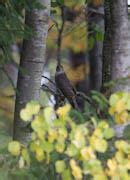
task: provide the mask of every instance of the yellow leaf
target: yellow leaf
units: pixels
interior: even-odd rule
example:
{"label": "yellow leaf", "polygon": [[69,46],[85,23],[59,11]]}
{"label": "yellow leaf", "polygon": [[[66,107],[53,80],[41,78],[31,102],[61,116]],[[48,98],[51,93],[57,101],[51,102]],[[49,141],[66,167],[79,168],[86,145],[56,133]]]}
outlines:
{"label": "yellow leaf", "polygon": [[43,149],[41,147],[37,147],[36,150],[36,159],[40,162],[44,160],[45,156]]}
{"label": "yellow leaf", "polygon": [[71,158],[70,163],[71,168],[74,168],[76,166],[76,162],[73,158],[72,160]]}
{"label": "yellow leaf", "polygon": [[108,146],[107,142],[103,139],[95,139],[94,145],[94,149],[99,152],[104,153],[107,149]]}
{"label": "yellow leaf", "polygon": [[44,138],[45,132],[41,129],[40,128],[37,132],[37,135],[40,140],[43,140],[45,137]]}
{"label": "yellow leaf", "polygon": [[117,162],[122,163],[123,163],[125,156],[123,152],[122,151],[118,151],[115,153],[115,157],[117,161]]}
{"label": "yellow leaf", "polygon": [[32,113],[28,112],[26,109],[22,109],[20,112],[20,118],[24,121],[30,121],[32,117]]}
{"label": "yellow leaf", "polygon": [[47,123],[50,125],[52,124],[52,120],[55,119],[55,115],[54,111],[52,107],[46,107],[44,110],[44,117]]}
{"label": "yellow leaf", "polygon": [[58,142],[55,144],[55,148],[57,152],[62,153],[63,153],[64,149],[65,149],[65,145],[64,142],[60,143],[62,142]]}
{"label": "yellow leaf", "polygon": [[71,159],[70,162],[70,166],[72,170],[72,175],[77,179],[82,179],[82,172],[81,168],[77,165],[75,160],[73,159]]}
{"label": "yellow leaf", "polygon": [[38,113],[40,110],[40,106],[37,102],[33,101],[30,101],[32,102],[27,103],[26,108],[27,112],[28,112],[33,115],[39,114]]}
{"label": "yellow leaf", "polygon": [[82,180],[82,171],[80,167],[75,167],[72,171],[72,175],[76,178],[74,179],[80,180],[81,179]]}
{"label": "yellow leaf", "polygon": [[52,142],[58,138],[58,132],[56,130],[52,129],[50,131],[49,129],[48,136],[48,141],[51,142]]}
{"label": "yellow leaf", "polygon": [[9,143],[8,146],[8,150],[11,154],[15,156],[19,156],[20,154],[20,143],[17,141],[13,141]]}
{"label": "yellow leaf", "polygon": [[129,171],[130,169],[130,162],[129,159],[126,165],[126,167]]}
{"label": "yellow leaf", "polygon": [[115,111],[115,106],[114,108],[113,106],[109,108],[109,113],[110,115],[114,115]]}
{"label": "yellow leaf", "polygon": [[97,130],[96,128],[93,134],[93,136],[100,138],[104,137],[103,136],[103,134],[101,130],[102,129],[97,128]]}
{"label": "yellow leaf", "polygon": [[128,121],[128,119],[129,115],[127,111],[124,111],[119,114],[116,114],[115,117],[115,119],[118,124],[122,124]]}
{"label": "yellow leaf", "polygon": [[122,140],[117,141],[115,143],[115,147],[119,150],[124,152],[128,150],[129,149],[129,145],[126,141]]}
{"label": "yellow leaf", "polygon": [[20,115],[21,119],[25,121],[27,121],[31,120],[32,116],[37,114],[38,113],[40,109],[40,105],[36,102],[34,101],[32,101],[28,103],[27,104],[25,108],[21,110]]}
{"label": "yellow leaf", "polygon": [[68,134],[66,129],[64,128],[60,128],[58,131],[59,137],[60,135],[63,139],[67,138],[67,136]]}
{"label": "yellow leaf", "polygon": [[96,154],[95,156],[94,152],[91,147],[85,147],[83,148],[82,148],[80,152],[83,159],[86,160],[95,159],[96,158]]}
{"label": "yellow leaf", "polygon": [[128,117],[129,115],[127,111],[124,111],[120,113],[120,118],[122,122],[126,122],[128,119]]}
{"label": "yellow leaf", "polygon": [[38,131],[43,129],[44,125],[41,117],[37,116],[39,117],[37,117],[32,121],[31,126],[32,128],[35,132],[39,132]]}
{"label": "yellow leaf", "polygon": [[107,165],[109,168],[110,169],[113,171],[115,171],[117,167],[117,163],[115,159],[113,158],[114,159],[110,159],[107,161]]}
{"label": "yellow leaf", "polygon": [[62,117],[63,117],[67,115],[71,108],[72,107],[68,104],[64,105],[66,106],[61,107],[57,110],[57,114]]}
{"label": "yellow leaf", "polygon": [[83,132],[78,129],[77,130],[75,134],[74,140],[72,140],[72,142],[77,148],[81,148],[85,146],[86,142],[85,137],[83,133]]}
{"label": "yellow leaf", "polygon": [[115,110],[117,113],[121,113],[122,111],[126,110],[127,107],[126,106],[123,100],[121,99],[116,103]]}

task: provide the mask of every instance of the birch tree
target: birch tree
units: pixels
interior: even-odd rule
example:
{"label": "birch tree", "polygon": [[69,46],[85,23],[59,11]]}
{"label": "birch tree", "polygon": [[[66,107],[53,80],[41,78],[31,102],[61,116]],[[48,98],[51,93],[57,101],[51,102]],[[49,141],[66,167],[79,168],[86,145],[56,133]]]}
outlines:
{"label": "birch tree", "polygon": [[126,80],[125,78],[129,77],[127,78],[129,79],[122,84],[118,83],[117,83],[113,90],[114,91],[121,90],[126,91],[130,91],[130,82],[129,78],[130,72],[130,49],[129,42],[130,40],[128,34],[128,7],[127,3],[128,4],[127,0],[113,0],[115,1],[111,1],[111,6],[112,30],[112,64],[111,68],[112,80],[116,80],[116,81],[120,79]]}
{"label": "birch tree", "polygon": [[42,4],[44,8],[40,9],[33,9],[30,11],[26,11],[25,20],[25,24],[31,28],[32,28],[33,32],[33,37],[32,35],[30,39],[23,41],[23,48],[20,63],[18,76],[17,87],[17,91],[15,108],[14,121],[14,125],[13,138],[22,142],[26,142],[29,139],[30,135],[30,131],[26,124],[22,121],[21,120],[19,114],[20,114],[20,110],[24,107],[27,102],[31,100],[39,100],[40,90],[40,85],[43,68],[43,67],[45,60],[45,55],[46,41],[48,29],[48,23],[50,8],[50,0],[39,0],[38,2]]}

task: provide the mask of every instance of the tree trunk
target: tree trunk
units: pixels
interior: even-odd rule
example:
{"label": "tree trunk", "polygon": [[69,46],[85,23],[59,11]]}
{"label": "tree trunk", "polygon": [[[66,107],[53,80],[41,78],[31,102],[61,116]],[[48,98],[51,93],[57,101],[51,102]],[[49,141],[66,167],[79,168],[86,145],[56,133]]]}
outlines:
{"label": "tree trunk", "polygon": [[[116,82],[118,82],[117,79],[119,80],[119,78],[124,79],[130,75],[130,52],[128,30],[128,11],[127,0],[113,0],[112,2],[112,6],[111,10],[112,14],[112,80],[116,80]],[[113,91],[121,90],[126,91],[130,91],[130,79],[123,84],[117,83],[113,89]]]}
{"label": "tree trunk", "polygon": [[104,88],[104,84],[110,81],[111,79],[111,65],[112,51],[111,46],[112,48],[112,40],[111,35],[112,37],[111,28],[111,22],[112,24],[111,19],[111,0],[105,0],[104,4],[105,20],[105,32],[104,36],[103,49],[103,60],[102,77],[102,88],[103,92],[106,91],[105,86]]}
{"label": "tree trunk", "polygon": [[[88,58],[86,54],[87,53],[82,51],[77,53],[76,53],[71,50],[70,50],[69,54],[69,58],[68,58],[70,62],[70,69],[74,72],[72,77],[68,77],[78,92],[82,92],[87,95],[88,95],[90,90],[89,87],[89,67]],[[77,96],[77,102],[80,109],[83,110],[85,105],[85,102],[83,98],[79,96]],[[76,70],[80,69],[78,68],[81,68],[80,72]]]}
{"label": "tree trunk", "polygon": [[17,85],[17,91],[15,108],[14,127],[14,131],[13,138],[20,141],[24,143],[30,138],[30,131],[25,122],[21,121],[19,114],[21,109],[23,108],[28,101],[33,100],[39,100],[40,90],[40,86],[41,78],[43,70],[43,66],[45,61],[45,56],[46,40],[48,29],[48,23],[50,8],[50,1],[48,0],[39,0],[39,2],[46,8],[40,9],[33,9],[32,11],[26,12],[25,20],[25,24],[30,27],[31,27],[34,32],[33,36],[29,39],[23,41],[23,48],[20,63]]}
{"label": "tree trunk", "polygon": [[101,3],[96,5],[96,1],[96,0],[92,2],[95,2],[93,5],[90,0],[90,4],[88,4],[88,31],[91,32],[93,32],[88,36],[88,40],[90,36],[91,37],[94,39],[94,43],[93,48],[89,50],[89,54],[90,70],[90,89],[93,90],[97,90],[99,91],[101,87],[102,81],[102,52],[103,42],[96,39],[96,34],[95,27],[98,27],[103,33],[104,29],[104,17],[103,19],[104,13],[103,4]]}

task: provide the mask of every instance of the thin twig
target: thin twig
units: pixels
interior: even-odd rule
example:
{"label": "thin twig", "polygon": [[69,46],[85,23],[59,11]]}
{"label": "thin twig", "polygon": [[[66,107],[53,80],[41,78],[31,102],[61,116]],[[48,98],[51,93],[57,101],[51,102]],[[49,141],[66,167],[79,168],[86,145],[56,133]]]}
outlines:
{"label": "thin twig", "polygon": [[43,75],[41,76],[46,79],[50,82],[55,86],[57,85],[52,81],[52,80],[47,77]]}
{"label": "thin twig", "polygon": [[47,85],[43,84],[41,87],[43,90],[48,91],[52,94],[55,95],[56,95],[56,92],[49,88]]}
{"label": "thin twig", "polygon": [[78,91],[77,93],[76,91],[76,95],[82,97],[83,99],[91,104],[92,104],[92,100],[82,92]]}
{"label": "thin twig", "polygon": [[65,21],[64,14],[64,8],[62,5],[61,10],[61,15],[62,21],[61,28],[58,29],[58,33],[57,46],[58,46],[57,49],[57,62],[60,67],[61,63],[61,47],[62,39],[62,35],[64,28]]}
{"label": "thin twig", "polygon": [[57,21],[53,18],[51,18],[52,22],[53,20],[55,27],[56,25],[57,31],[59,31],[59,27]]}
{"label": "thin twig", "polygon": [[53,28],[55,24],[53,24],[48,28],[48,32]]}

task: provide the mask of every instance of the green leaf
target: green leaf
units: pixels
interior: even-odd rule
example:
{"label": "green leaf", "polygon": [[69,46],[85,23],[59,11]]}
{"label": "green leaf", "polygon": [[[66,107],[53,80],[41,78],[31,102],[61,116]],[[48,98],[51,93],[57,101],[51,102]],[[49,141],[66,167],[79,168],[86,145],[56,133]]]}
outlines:
{"label": "green leaf", "polygon": [[100,97],[102,101],[106,104],[108,104],[109,103],[106,97],[101,93],[94,90],[91,91],[92,95],[95,95],[99,97],[99,99]]}
{"label": "green leaf", "polygon": [[23,159],[27,162],[28,165],[30,165],[30,160],[29,151],[28,153],[27,149],[23,149],[22,151],[22,155]]}
{"label": "green leaf", "polygon": [[100,174],[94,175],[94,179],[92,180],[108,180],[107,176],[102,173],[103,174]]}
{"label": "green leaf", "polygon": [[57,3],[60,5],[64,5],[64,0],[57,0]]}
{"label": "green leaf", "polygon": [[58,12],[55,10],[51,10],[51,14],[56,14]]}
{"label": "green leaf", "polygon": [[106,141],[103,139],[96,139],[95,142],[94,147],[97,152],[99,152],[104,153],[107,149],[108,145]]}
{"label": "green leaf", "polygon": [[114,135],[114,130],[110,128],[108,128],[104,131],[103,135],[104,133],[104,138],[107,139],[111,139]]}
{"label": "green leaf", "polygon": [[64,153],[71,157],[73,157],[77,155],[79,151],[78,150],[73,144],[70,144],[67,148],[66,152]]}
{"label": "green leaf", "polygon": [[33,115],[39,114],[38,113],[40,110],[40,105],[35,101],[29,101],[31,102],[27,103],[26,108],[27,112],[28,112]]}
{"label": "green leaf", "polygon": [[108,123],[106,121],[102,121],[98,123],[98,127],[101,129],[105,129],[109,127]]}
{"label": "green leaf", "polygon": [[40,117],[37,117],[36,119],[32,121],[31,126],[34,131],[37,132],[42,129],[42,126],[44,131],[44,124],[40,119]]}
{"label": "green leaf", "polygon": [[58,142],[55,144],[55,148],[57,152],[62,153],[63,153],[64,149],[65,149],[65,145],[64,142]]}
{"label": "green leaf", "polygon": [[32,115],[34,115],[38,114],[38,113],[40,110],[40,106],[37,102],[33,101],[32,101],[28,103],[27,104],[25,108],[21,110],[20,115],[21,119],[24,121],[30,121],[32,117]]}
{"label": "green leaf", "polygon": [[70,170],[68,169],[66,169],[62,172],[61,177],[62,175],[62,180],[72,180]]}
{"label": "green leaf", "polygon": [[119,100],[119,96],[116,94],[112,94],[110,97],[109,102],[111,106],[114,106],[117,102]]}
{"label": "green leaf", "polygon": [[52,107],[48,107],[44,109],[44,116],[45,120],[48,124],[49,125],[51,126],[52,122],[52,118],[54,117],[54,111]]}
{"label": "green leaf", "polygon": [[61,173],[65,170],[66,166],[65,162],[63,160],[60,160],[56,161],[55,165],[56,171],[57,173]]}
{"label": "green leaf", "polygon": [[30,111],[30,112],[25,109],[22,109],[20,113],[20,118],[24,121],[30,121],[32,117],[32,111]]}
{"label": "green leaf", "polygon": [[57,2],[51,2],[51,7],[57,7],[58,6]]}
{"label": "green leaf", "polygon": [[103,41],[104,37],[104,36],[103,32],[99,31],[97,31],[96,34],[96,40],[99,41]]}
{"label": "green leaf", "polygon": [[42,144],[42,146],[43,150],[49,153],[53,151],[54,149],[54,145],[51,143],[47,141],[43,141]]}
{"label": "green leaf", "polygon": [[17,141],[14,141],[10,142],[8,146],[8,150],[11,154],[15,156],[19,156],[20,154],[20,143]]}
{"label": "green leaf", "polygon": [[101,162],[100,161],[95,159],[96,160],[84,161],[83,162],[83,168],[84,174],[89,174],[87,173],[95,174],[99,173],[101,171],[102,172]]}

